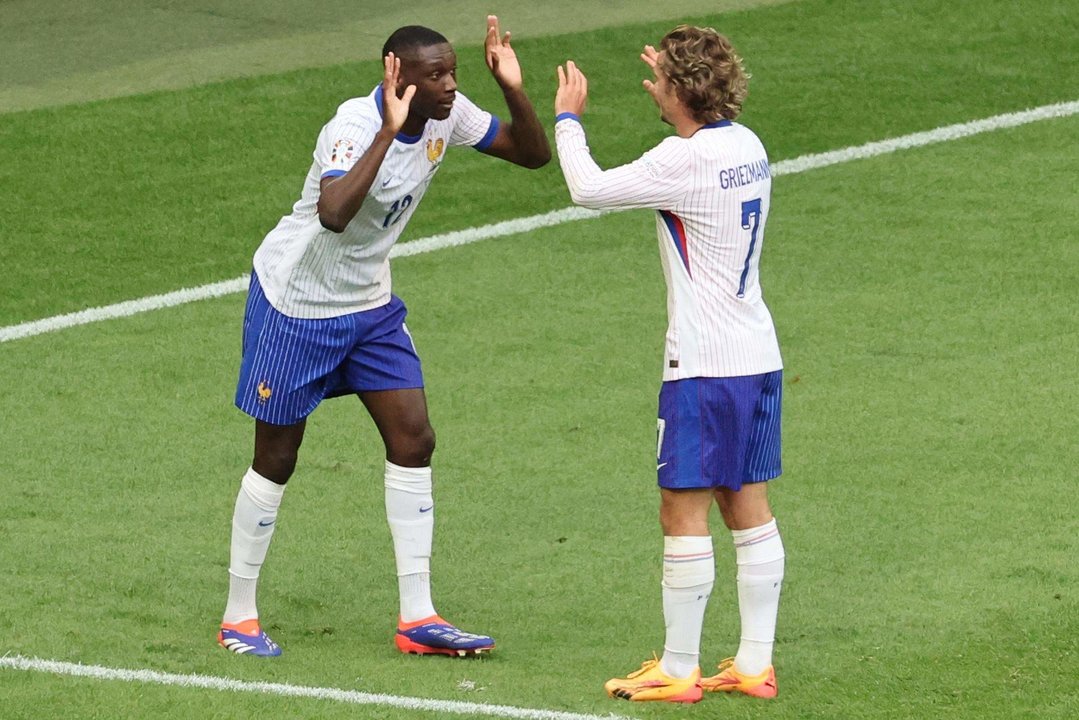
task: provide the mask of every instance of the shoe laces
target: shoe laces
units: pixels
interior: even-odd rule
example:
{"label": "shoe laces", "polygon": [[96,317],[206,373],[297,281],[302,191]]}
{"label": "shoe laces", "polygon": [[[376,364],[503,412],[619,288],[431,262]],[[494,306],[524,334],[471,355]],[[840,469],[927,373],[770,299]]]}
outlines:
{"label": "shoe laces", "polygon": [[659,663],[659,658],[653,651],[653,659],[643,661],[640,669],[631,673],[627,677],[627,679],[633,679],[655,668]]}
{"label": "shoe laces", "polygon": [[733,669],[735,661],[735,657],[729,657],[720,661],[718,665],[718,669],[720,672],[724,672],[730,669]]}

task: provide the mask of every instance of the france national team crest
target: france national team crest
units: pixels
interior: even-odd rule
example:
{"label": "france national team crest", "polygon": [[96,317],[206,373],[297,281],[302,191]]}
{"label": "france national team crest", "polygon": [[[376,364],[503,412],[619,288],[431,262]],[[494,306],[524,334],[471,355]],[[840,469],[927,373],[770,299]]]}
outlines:
{"label": "france national team crest", "polygon": [[264,379],[258,384],[257,388],[258,400],[259,404],[266,404],[272,396],[272,389]]}
{"label": "france national team crest", "polygon": [[439,163],[444,151],[445,144],[443,138],[439,138],[435,140],[428,139],[426,146],[426,151],[428,159],[431,163],[436,165]]}

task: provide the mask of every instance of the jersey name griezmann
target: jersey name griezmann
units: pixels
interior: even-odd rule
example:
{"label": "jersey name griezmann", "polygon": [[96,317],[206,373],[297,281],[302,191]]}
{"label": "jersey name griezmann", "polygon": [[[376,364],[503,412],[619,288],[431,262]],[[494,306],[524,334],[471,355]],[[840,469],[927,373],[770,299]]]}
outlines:
{"label": "jersey name griezmann", "polygon": [[764,180],[771,177],[769,165],[765,157],[758,161],[728,168],[720,171],[719,175],[721,188],[725,190]]}

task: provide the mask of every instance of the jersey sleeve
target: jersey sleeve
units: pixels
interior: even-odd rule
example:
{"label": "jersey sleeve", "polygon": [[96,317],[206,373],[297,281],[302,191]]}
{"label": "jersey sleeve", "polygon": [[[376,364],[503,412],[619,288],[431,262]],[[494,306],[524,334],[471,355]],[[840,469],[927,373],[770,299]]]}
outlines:
{"label": "jersey sleeve", "polygon": [[631,163],[603,171],[592,158],[583,127],[577,117],[568,113],[559,117],[556,123],[555,139],[560,165],[572,198],[576,204],[593,209],[672,209],[689,192],[691,161],[684,142],[677,138],[668,138]]}
{"label": "jersey sleeve", "polygon": [[343,117],[339,114],[323,127],[316,145],[314,159],[319,169],[319,178],[334,177],[346,174],[371,145],[380,125],[362,116]]}
{"label": "jersey sleeve", "polygon": [[483,150],[490,146],[497,134],[500,124],[499,119],[492,114],[483,110],[462,94],[458,93],[454,102],[451,118],[454,122],[449,141],[451,145],[470,145],[479,150]]}

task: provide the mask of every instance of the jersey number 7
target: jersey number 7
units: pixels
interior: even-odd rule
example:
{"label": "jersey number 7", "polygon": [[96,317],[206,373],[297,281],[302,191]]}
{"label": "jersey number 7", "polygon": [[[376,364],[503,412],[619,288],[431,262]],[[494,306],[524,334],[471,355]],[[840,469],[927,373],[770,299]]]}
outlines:
{"label": "jersey number 7", "polygon": [[737,297],[743,298],[745,294],[745,289],[752,256],[756,245],[761,216],[761,198],[756,198],[742,203],[741,208],[742,213],[741,220],[743,229],[750,230],[750,241],[749,248],[740,280]]}

